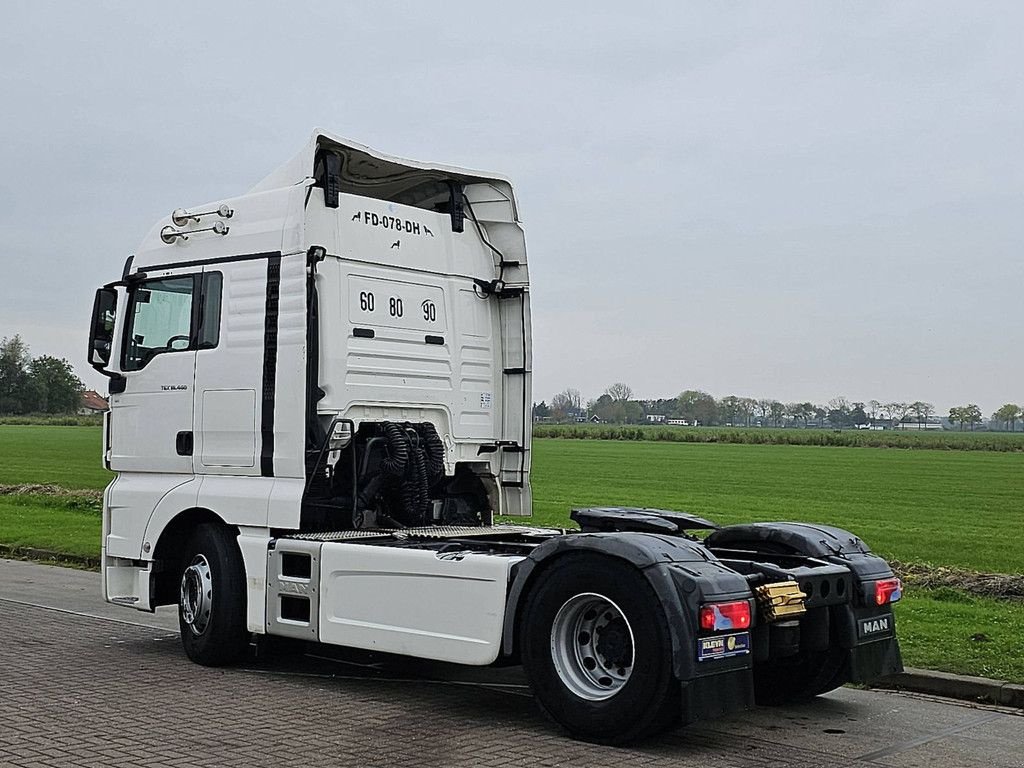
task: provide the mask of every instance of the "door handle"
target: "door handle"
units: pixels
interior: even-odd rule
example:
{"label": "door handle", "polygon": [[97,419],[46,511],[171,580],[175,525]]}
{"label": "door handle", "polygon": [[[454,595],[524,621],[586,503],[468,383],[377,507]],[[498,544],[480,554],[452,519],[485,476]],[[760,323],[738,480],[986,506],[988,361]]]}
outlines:
{"label": "door handle", "polygon": [[176,436],[176,451],[179,456],[193,456],[194,438],[192,431],[179,431]]}

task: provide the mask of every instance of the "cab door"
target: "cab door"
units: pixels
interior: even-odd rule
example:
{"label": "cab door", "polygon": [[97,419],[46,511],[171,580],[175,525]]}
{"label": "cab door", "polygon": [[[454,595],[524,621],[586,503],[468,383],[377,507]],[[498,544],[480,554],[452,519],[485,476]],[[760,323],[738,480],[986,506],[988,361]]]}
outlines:
{"label": "cab door", "polygon": [[199,303],[200,273],[171,270],[132,285],[127,296],[125,327],[120,347],[121,392],[110,392],[110,468],[116,471],[130,471],[191,474],[193,470],[193,419],[196,354],[199,336]]}

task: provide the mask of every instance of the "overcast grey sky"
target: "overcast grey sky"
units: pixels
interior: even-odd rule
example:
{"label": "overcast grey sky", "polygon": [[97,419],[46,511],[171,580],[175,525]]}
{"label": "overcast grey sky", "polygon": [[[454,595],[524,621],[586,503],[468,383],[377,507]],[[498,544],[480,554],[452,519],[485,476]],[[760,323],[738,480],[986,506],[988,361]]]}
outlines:
{"label": "overcast grey sky", "polygon": [[976,401],[987,414],[1004,402],[1024,400],[1024,325],[1022,321],[1024,168],[1024,5],[1018,4],[926,2],[694,3],[137,3],[5,2],[0,25],[0,336],[21,333],[36,354],[67,356],[90,386],[103,384],[84,362],[86,323],[94,287],[119,276],[123,261],[156,219],[174,208],[239,194],[297,151],[319,125],[393,154],[502,172],[516,183],[529,244],[533,289],[536,400],[573,385],[592,397],[618,379],[645,397],[673,396],[686,387],[782,400],[929,400],[941,408]]}

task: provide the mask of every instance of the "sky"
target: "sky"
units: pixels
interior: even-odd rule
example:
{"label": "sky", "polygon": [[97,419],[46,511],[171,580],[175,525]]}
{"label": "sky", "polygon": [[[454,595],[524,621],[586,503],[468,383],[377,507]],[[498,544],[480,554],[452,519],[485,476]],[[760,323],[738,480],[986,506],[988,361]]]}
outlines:
{"label": "sky", "polygon": [[671,397],[686,389],[784,400],[926,400],[940,408],[975,402],[988,414],[1003,403],[1024,401],[1024,226],[1024,50],[1020,43],[1024,6],[1018,3],[878,2],[378,3],[51,3],[38,1],[5,3],[0,43],[0,337],[20,333],[35,353],[69,358],[89,386],[105,386],[85,362],[87,324],[94,288],[114,278],[156,219],[178,208],[242,193],[301,148],[317,125],[394,155],[497,172],[513,179],[527,236],[532,287],[535,401],[572,386],[591,398],[621,380],[643,398]]}

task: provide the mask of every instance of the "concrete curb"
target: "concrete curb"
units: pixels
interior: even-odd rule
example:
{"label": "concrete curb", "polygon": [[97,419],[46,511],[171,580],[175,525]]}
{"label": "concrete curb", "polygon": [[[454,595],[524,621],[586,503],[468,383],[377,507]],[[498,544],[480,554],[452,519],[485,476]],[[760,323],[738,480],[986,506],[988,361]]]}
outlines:
{"label": "concrete curb", "polygon": [[0,556],[11,559],[30,560],[69,566],[96,571],[100,571],[100,559],[86,556],[67,554],[49,550],[0,544]]}
{"label": "concrete curb", "polygon": [[1024,685],[1014,684],[1006,681],[912,668],[907,668],[904,672],[884,679],[873,684],[871,687],[930,694],[970,701],[990,703],[1009,707],[1024,708]]}

